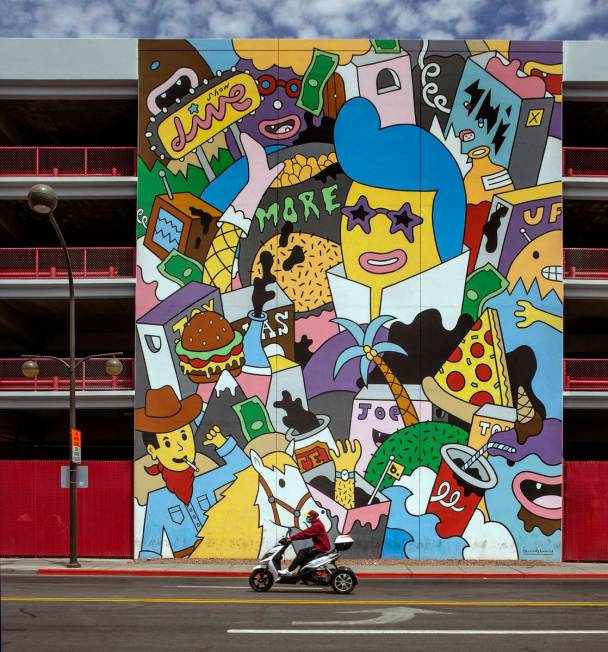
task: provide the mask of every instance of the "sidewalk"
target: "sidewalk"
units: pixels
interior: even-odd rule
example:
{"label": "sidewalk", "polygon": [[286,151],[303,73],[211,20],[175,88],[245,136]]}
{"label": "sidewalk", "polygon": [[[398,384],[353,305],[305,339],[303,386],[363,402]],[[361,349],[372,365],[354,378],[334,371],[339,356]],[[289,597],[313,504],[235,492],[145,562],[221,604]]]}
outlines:
{"label": "sidewalk", "polygon": [[[548,563],[500,561],[475,562],[451,561],[427,562],[379,560],[343,560],[344,565],[351,565],[359,577],[383,579],[481,579],[608,579],[608,563]],[[66,569],[67,559],[51,558],[2,558],[0,562],[0,574],[51,575],[91,575],[165,576],[248,577],[254,563],[243,560],[172,560],[138,561],[122,559],[80,559],[81,569]]]}

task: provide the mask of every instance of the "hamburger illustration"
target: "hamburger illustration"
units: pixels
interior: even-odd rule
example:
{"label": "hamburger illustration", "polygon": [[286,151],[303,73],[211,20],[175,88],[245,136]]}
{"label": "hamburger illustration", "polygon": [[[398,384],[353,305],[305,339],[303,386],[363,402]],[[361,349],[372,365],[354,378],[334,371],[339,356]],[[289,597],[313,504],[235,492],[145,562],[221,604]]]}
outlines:
{"label": "hamburger illustration", "polygon": [[233,330],[229,322],[221,315],[212,311],[205,311],[193,315],[182,330],[181,339],[176,341],[176,352],[184,372],[194,383],[208,383],[217,381],[223,371],[228,370],[233,376],[237,376],[241,371],[244,359],[241,333]]}

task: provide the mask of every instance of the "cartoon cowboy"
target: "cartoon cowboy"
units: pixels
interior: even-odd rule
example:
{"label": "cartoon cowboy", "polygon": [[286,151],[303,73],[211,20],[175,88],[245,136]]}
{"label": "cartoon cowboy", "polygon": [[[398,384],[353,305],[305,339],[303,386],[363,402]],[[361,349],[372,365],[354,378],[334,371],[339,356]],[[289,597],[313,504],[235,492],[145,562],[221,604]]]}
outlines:
{"label": "cartoon cowboy", "polygon": [[206,435],[204,446],[215,446],[219,455],[225,461],[225,465],[195,476],[195,443],[191,423],[199,414],[203,406],[202,398],[196,394],[180,400],[171,386],[165,386],[159,389],[151,389],[146,392],[145,406],[135,410],[135,428],[143,432],[143,441],[148,454],[156,463],[144,469],[150,475],[161,475],[166,486],[148,493],[141,548],[139,559],[160,558],[164,531],[175,557],[188,557],[200,541],[198,537],[207,518],[206,512],[216,501],[215,491],[234,480],[236,473],[246,468],[251,462],[232,437],[225,438],[218,426],[214,426]]}

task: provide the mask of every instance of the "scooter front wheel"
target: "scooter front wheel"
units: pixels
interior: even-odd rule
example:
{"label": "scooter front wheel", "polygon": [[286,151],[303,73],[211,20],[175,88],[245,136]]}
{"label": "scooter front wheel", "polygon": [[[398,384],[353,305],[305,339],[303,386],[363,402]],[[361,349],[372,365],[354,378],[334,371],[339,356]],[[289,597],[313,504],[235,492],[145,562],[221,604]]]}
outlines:
{"label": "scooter front wheel", "polygon": [[348,594],[353,590],[357,582],[353,573],[349,570],[344,570],[340,569],[334,573],[331,579],[331,585],[334,592],[340,594]]}
{"label": "scooter front wheel", "polygon": [[267,569],[257,569],[252,572],[249,578],[249,584],[252,589],[257,592],[263,592],[267,591],[272,587],[274,580],[272,573]]}

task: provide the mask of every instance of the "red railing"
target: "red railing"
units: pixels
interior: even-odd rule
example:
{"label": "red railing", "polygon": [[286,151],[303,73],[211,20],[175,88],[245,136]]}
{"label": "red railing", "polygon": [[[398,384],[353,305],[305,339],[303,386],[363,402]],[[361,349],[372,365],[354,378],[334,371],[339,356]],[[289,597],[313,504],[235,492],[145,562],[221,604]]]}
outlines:
{"label": "red railing", "polygon": [[0,147],[0,176],[136,176],[137,164],[137,150],[133,147]]}
{"label": "red railing", "polygon": [[[0,279],[46,279],[65,278],[67,274],[64,253],[61,248],[1,248],[0,253]],[[135,278],[135,247],[79,247],[69,249],[74,278]]]}
{"label": "red railing", "polygon": [[[58,361],[50,359],[34,358],[38,363],[40,371],[37,379],[28,379],[23,376],[21,370],[25,358],[0,358],[0,391],[69,391],[69,374],[67,369]],[[77,391],[124,390],[134,390],[134,358],[120,358],[123,365],[122,373],[118,376],[109,376],[105,370],[106,358],[93,358],[83,362],[77,370],[76,387]]]}
{"label": "red railing", "polygon": [[564,391],[608,391],[608,359],[602,358],[589,358],[571,359],[564,359]]}
{"label": "red railing", "polygon": [[608,249],[574,248],[564,249],[564,277],[574,279],[588,279],[595,280],[608,279]]}
{"label": "red railing", "polygon": [[563,147],[563,175],[567,177],[608,177],[608,148],[582,147]]}

